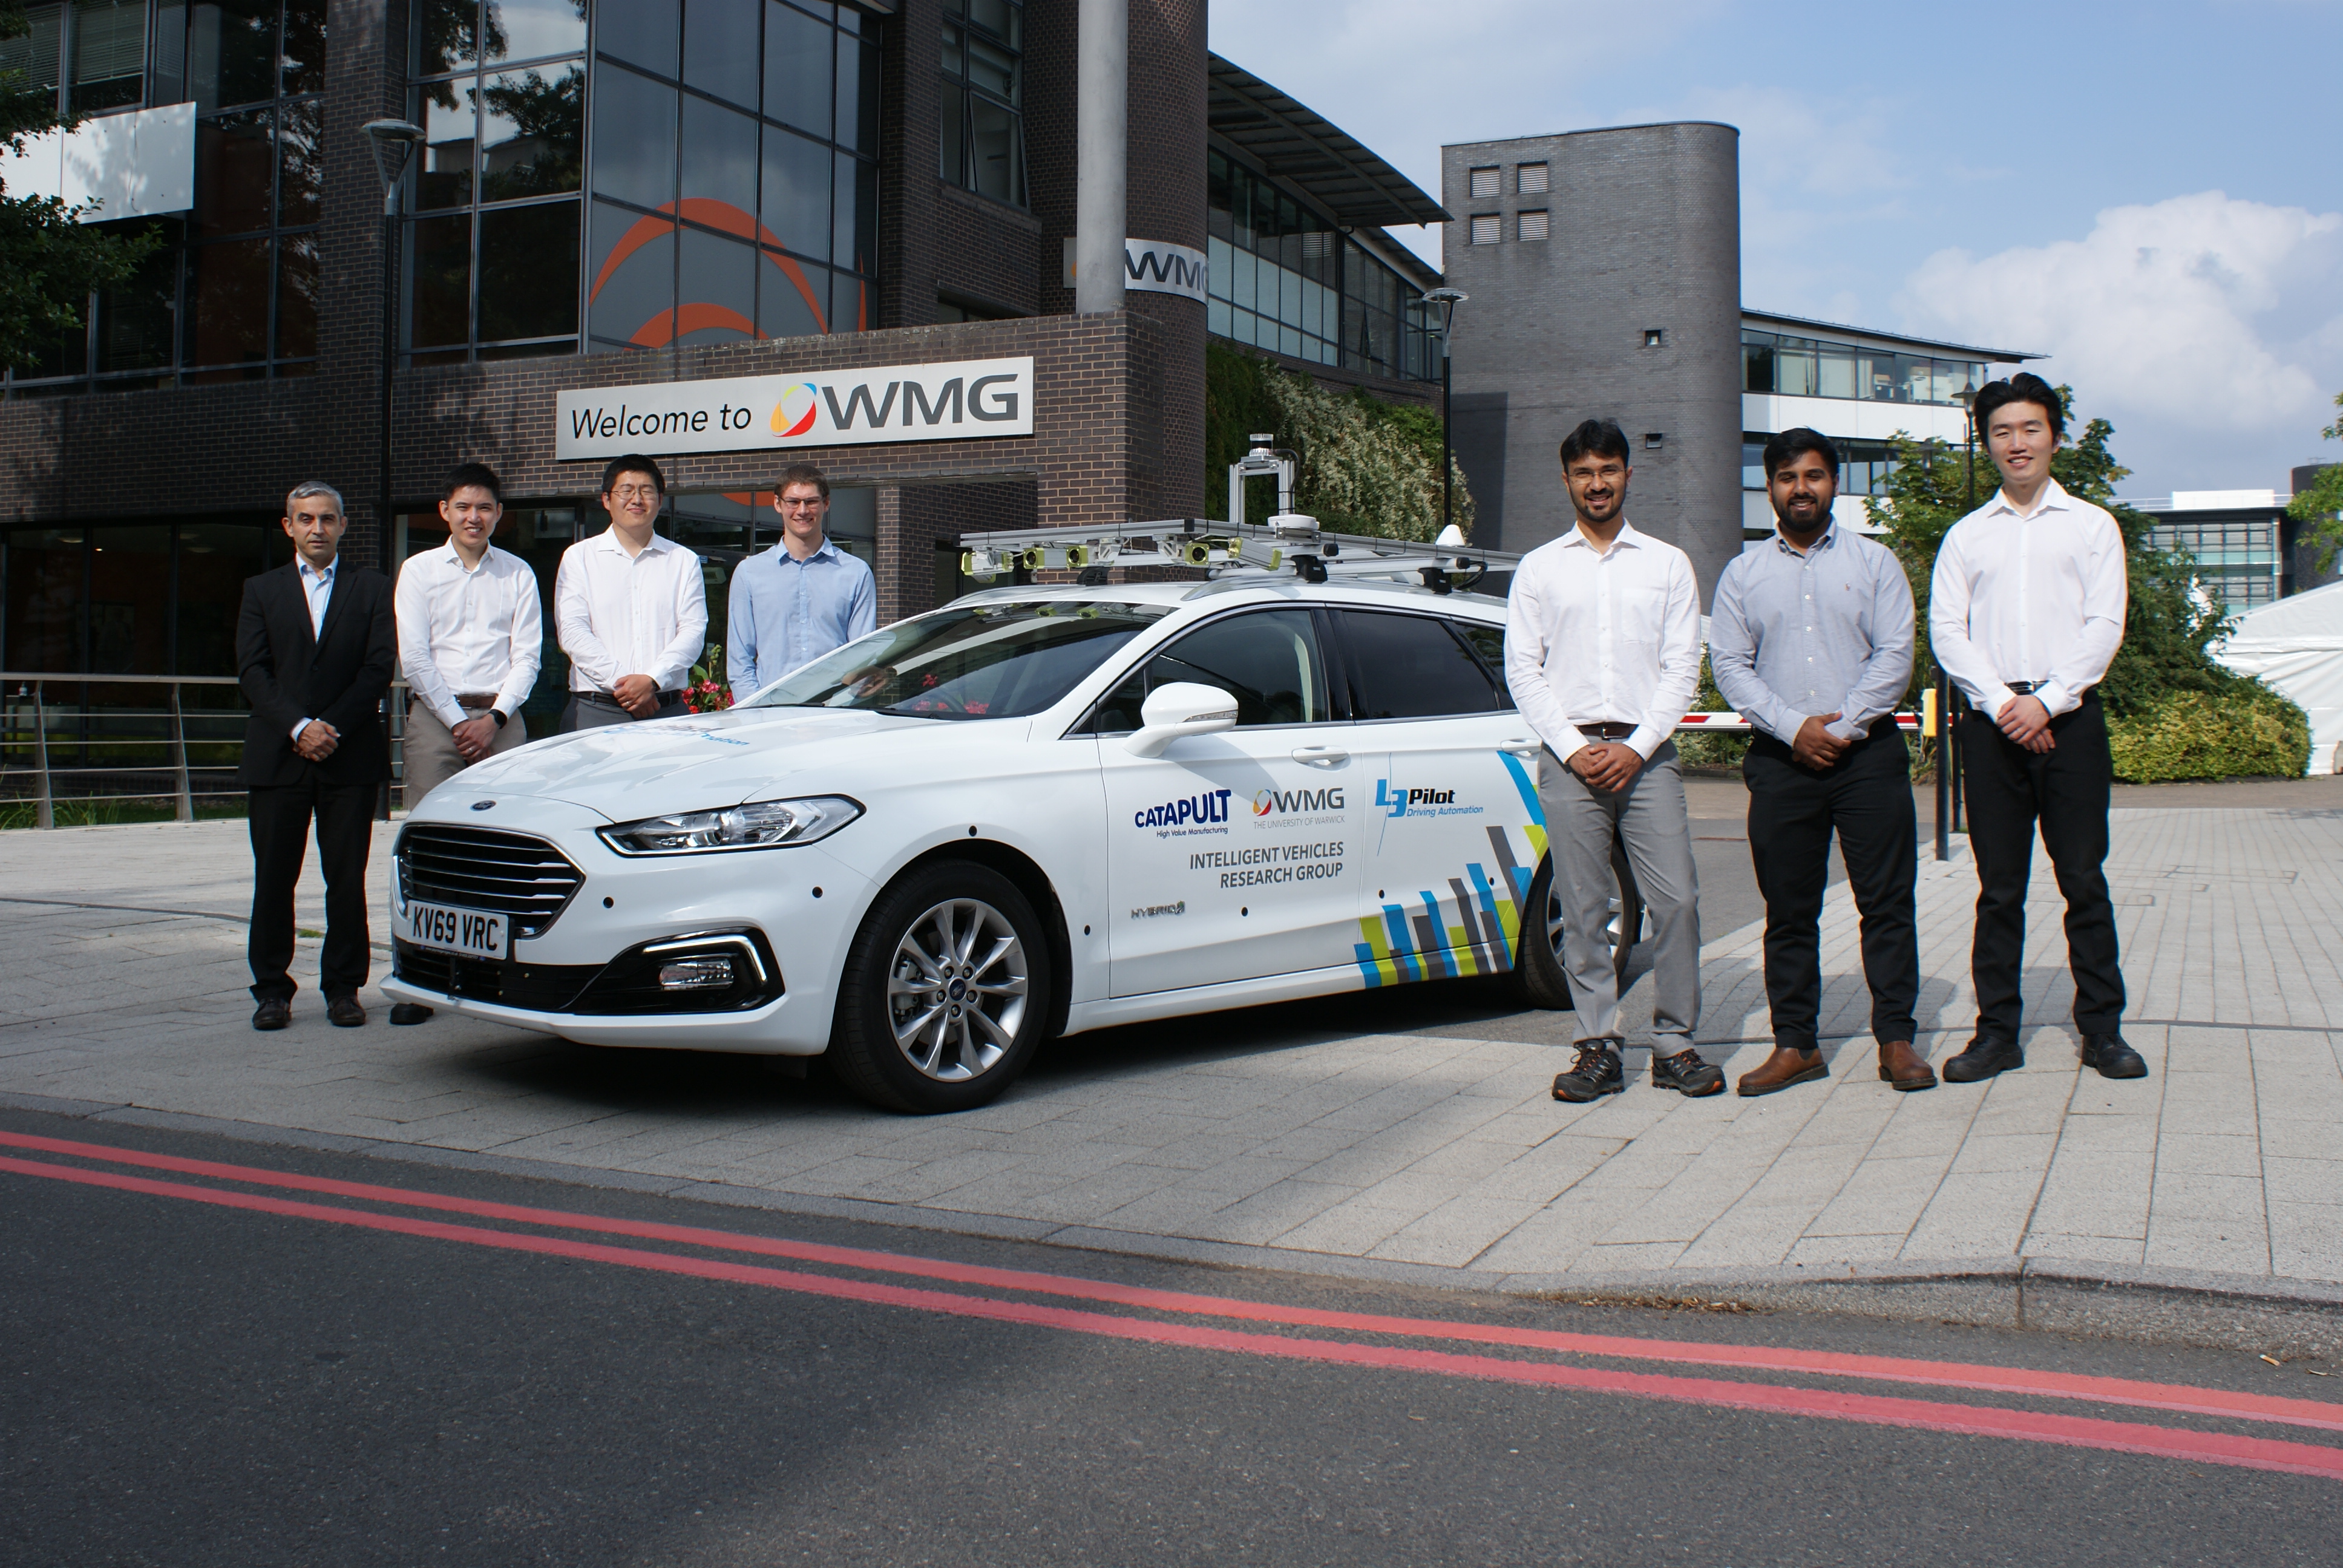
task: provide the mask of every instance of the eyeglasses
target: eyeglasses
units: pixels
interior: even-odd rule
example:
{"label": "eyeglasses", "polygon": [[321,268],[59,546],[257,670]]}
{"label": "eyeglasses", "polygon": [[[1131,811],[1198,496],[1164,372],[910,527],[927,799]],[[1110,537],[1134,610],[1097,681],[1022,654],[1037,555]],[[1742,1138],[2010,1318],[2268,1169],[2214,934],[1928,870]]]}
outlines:
{"label": "eyeglasses", "polygon": [[825,498],[788,498],[778,500],[777,506],[783,509],[804,509],[818,508],[824,504]]}
{"label": "eyeglasses", "polygon": [[613,497],[622,502],[656,499],[661,494],[655,486],[629,485],[617,487],[610,492]]}

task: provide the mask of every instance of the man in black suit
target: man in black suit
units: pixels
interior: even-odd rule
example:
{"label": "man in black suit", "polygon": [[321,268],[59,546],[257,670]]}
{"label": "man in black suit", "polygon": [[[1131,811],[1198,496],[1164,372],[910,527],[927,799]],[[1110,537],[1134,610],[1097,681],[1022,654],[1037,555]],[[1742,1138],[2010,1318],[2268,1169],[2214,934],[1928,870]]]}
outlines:
{"label": "man in black suit", "polygon": [[237,649],[240,683],[252,709],[237,779],[248,790],[248,819],[256,872],[248,949],[257,1030],[286,1028],[297,987],[288,971],[295,947],[295,892],[313,817],[327,892],[327,922],[320,980],[332,1024],[356,1028],[367,1020],[357,994],[368,972],[367,869],[376,793],[389,773],[387,739],[378,708],[396,668],[392,588],[382,575],[337,559],[338,544],[347,525],[340,494],[326,484],[310,480],[290,491],[283,527],[295,544],[296,561],[246,580],[239,615]]}

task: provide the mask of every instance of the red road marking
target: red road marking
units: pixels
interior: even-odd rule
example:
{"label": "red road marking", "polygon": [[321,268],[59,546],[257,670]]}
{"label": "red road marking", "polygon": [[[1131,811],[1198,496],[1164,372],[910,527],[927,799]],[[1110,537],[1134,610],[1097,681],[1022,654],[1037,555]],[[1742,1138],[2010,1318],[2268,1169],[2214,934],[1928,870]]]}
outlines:
{"label": "red road marking", "polygon": [[1141,1309],[1403,1337],[1435,1339],[1661,1362],[1858,1378],[1984,1392],[2059,1398],[2343,1432],[2343,1405],[2311,1400],[2034,1370],[1769,1347],[1652,1340],[1284,1306],[728,1231],[548,1210],[152,1153],[125,1148],[0,1131],[0,1144],[227,1180],[528,1224],[613,1234],[1000,1289],[1109,1302]]}
{"label": "red road marking", "polygon": [[2343,1480],[2343,1448],[1981,1406],[1520,1362],[1500,1358],[1248,1333],[771,1269],[766,1267],[347,1209],[0,1156],[0,1171],[261,1212],[853,1301],[1161,1344],[1299,1361],[1413,1372],[1728,1408],[2122,1452]]}

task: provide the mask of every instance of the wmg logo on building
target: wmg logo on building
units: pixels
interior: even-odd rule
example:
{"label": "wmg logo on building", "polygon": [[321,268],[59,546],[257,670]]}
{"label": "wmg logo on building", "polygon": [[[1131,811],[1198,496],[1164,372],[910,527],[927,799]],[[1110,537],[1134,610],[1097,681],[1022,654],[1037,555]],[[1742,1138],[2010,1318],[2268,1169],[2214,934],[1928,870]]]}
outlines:
{"label": "wmg logo on building", "polygon": [[1125,246],[1125,290],[1174,294],[1203,302],[1207,299],[1208,259],[1204,253],[1181,245],[1126,238]]}
{"label": "wmg logo on building", "polygon": [[780,377],[730,378],[560,391],[557,407],[556,456],[558,460],[604,458],[636,452],[657,454],[722,452],[1031,435],[1033,428],[1034,360],[1030,357],[872,367],[829,373],[808,378]]}

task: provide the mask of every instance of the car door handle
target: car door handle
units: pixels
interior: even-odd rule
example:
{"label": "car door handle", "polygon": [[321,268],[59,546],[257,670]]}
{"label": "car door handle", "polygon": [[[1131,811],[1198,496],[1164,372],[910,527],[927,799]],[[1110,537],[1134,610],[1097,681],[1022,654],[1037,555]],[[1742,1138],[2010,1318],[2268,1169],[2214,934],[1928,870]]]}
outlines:
{"label": "car door handle", "polygon": [[1307,765],[1322,768],[1333,768],[1348,761],[1350,755],[1346,750],[1332,747],[1317,746],[1294,749],[1291,754],[1293,760]]}
{"label": "car door handle", "polygon": [[1534,759],[1538,754],[1541,745],[1537,739],[1531,738],[1509,738],[1500,743],[1499,750],[1525,759]]}

